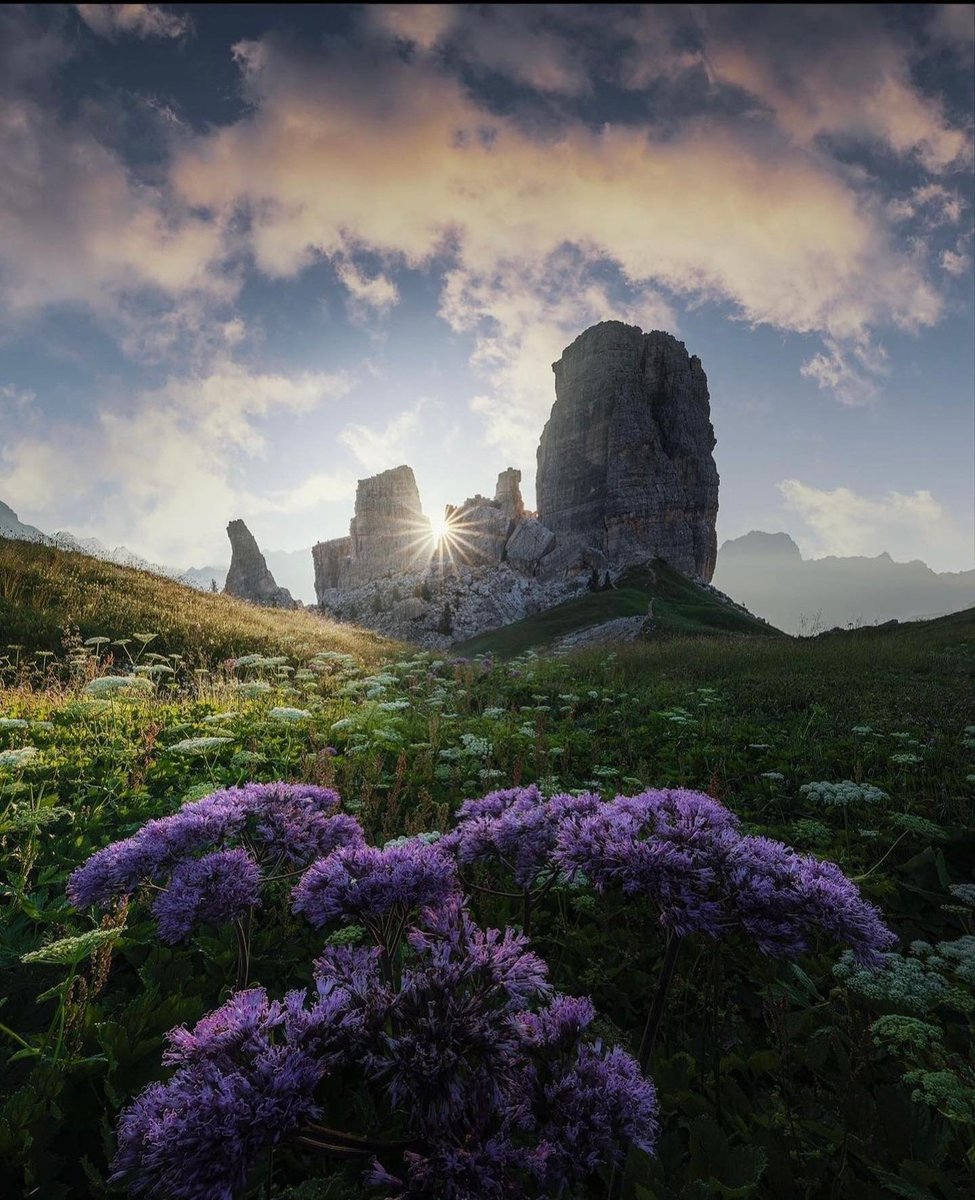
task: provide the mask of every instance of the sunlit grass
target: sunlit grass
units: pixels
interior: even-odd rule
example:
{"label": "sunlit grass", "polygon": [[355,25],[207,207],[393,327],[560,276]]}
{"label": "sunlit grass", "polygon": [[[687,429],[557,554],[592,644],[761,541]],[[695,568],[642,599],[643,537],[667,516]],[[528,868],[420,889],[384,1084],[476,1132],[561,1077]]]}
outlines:
{"label": "sunlit grass", "polygon": [[199,664],[250,652],[287,653],[300,658],[331,648],[373,662],[393,645],[374,633],[333,621],[312,612],[263,609],[221,594],[205,593],[148,573],[53,548],[0,538],[0,654],[6,645],[23,646],[30,651],[59,651],[65,629],[76,628],[82,640],[98,635],[113,640],[143,629],[156,633],[155,651],[178,652]]}

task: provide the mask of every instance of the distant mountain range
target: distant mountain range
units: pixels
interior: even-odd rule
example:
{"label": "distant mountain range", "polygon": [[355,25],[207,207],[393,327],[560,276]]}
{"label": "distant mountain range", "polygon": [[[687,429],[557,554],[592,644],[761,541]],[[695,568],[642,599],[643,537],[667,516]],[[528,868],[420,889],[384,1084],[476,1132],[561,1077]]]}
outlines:
{"label": "distant mountain range", "polygon": [[828,628],[937,617],[975,605],[975,569],[956,573],[937,573],[921,561],[895,562],[887,552],[874,557],[828,557],[804,560],[798,546],[788,534],[753,531],[744,536],[722,543],[712,584],[776,626],[792,634],[809,634]]}
{"label": "distant mountain range", "polygon": [[[143,570],[182,582],[199,590],[210,591],[215,583],[217,591],[223,590],[229,565],[181,568],[151,562],[123,546],[109,548],[97,538],[81,538],[67,531],[59,531],[49,535],[33,526],[23,523],[9,506],[0,501],[0,537],[36,542],[78,552],[92,557]],[[296,551],[263,551],[269,567],[280,585],[289,589],[294,597],[305,603],[315,603],[311,547]]]}

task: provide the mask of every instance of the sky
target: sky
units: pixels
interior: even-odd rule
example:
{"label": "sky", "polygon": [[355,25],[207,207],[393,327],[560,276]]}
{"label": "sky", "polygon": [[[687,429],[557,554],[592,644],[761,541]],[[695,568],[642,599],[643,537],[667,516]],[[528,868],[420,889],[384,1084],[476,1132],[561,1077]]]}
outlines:
{"label": "sky", "polygon": [[585,327],[605,318],[673,332],[701,359],[709,381],[720,483],[719,541],[756,529],[791,532],[806,556],[888,553],[948,571],[972,568],[975,533],[975,370],[973,284],[973,5],[80,5],[0,6],[0,498],[41,530],[67,529],[178,567],[228,561],[227,521],[241,516],[264,547],[293,550],[347,532],[357,479],[406,462],[414,468],[427,513],[493,488],[499,470],[518,467],[531,508],[537,441],[555,398],[551,364]]}

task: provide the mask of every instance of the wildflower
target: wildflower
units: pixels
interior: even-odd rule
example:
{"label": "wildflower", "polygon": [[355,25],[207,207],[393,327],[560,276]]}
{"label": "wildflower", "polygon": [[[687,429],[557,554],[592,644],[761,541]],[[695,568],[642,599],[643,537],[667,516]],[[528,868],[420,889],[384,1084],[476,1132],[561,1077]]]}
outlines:
{"label": "wildflower", "polygon": [[203,851],[228,847],[249,827],[251,840],[265,857],[279,857],[299,867],[340,846],[363,843],[362,828],[348,815],[337,812],[341,800],[336,792],[306,784],[269,783],[221,790],[189,803],[170,816],[150,821],[131,837],[111,844],[93,854],[68,880],[68,896],[76,907],[107,903],[113,897],[131,893],[144,881],[157,881],[170,874],[181,860],[191,859]]}
{"label": "wildflower", "polygon": [[304,913],[313,926],[320,927],[339,919],[380,923],[391,914],[402,917],[411,911],[441,903],[458,892],[458,883],[453,863],[437,846],[415,838],[382,850],[364,845],[342,846],[310,867],[293,890],[294,911]]}
{"label": "wildflower", "polygon": [[949,886],[949,891],[952,896],[962,901],[963,904],[975,907],[975,884],[953,884]]}
{"label": "wildflower", "polygon": [[153,907],[160,937],[165,942],[174,943],[184,940],[198,923],[217,924],[237,919],[260,900],[260,871],[256,861],[245,851],[240,848],[210,853],[198,859],[188,859],[177,866],[170,879],[167,888],[156,897]]}
{"label": "wildflower", "polygon": [[29,723],[26,719],[6,717],[0,718],[0,731],[20,729],[24,729],[28,727]]}
{"label": "wildflower", "polygon": [[761,778],[776,782],[782,782],[786,777],[781,772],[773,771],[770,771],[761,773]]}
{"label": "wildflower", "polygon": [[225,736],[206,736],[204,737],[194,737],[183,739],[169,747],[170,752],[187,756],[194,756],[200,754],[205,754],[222,746],[230,743],[233,739]]}
{"label": "wildflower", "polygon": [[85,694],[97,696],[125,691],[152,690],[153,686],[151,681],[142,676],[133,674],[124,676],[102,676],[91,680],[84,689]]}
{"label": "wildflower", "polygon": [[269,718],[279,721],[289,723],[298,722],[310,719],[312,715],[309,711],[290,707],[273,707],[268,714]]}
{"label": "wildflower", "polygon": [[899,765],[915,765],[920,764],[923,760],[919,755],[907,752],[897,753],[892,755],[890,761]]}
{"label": "wildflower", "polygon": [[29,746],[23,748],[0,751],[0,769],[17,769],[28,765],[40,758],[40,753],[36,747]]}
{"label": "wildflower", "polygon": [[269,1001],[262,988],[236,994],[222,1007],[201,1020],[193,1030],[172,1030],[165,1060],[178,1069],[168,1082],[151,1084],[121,1116],[112,1182],[125,1182],[132,1191],[195,1200],[242,1195],[254,1165],[266,1151],[319,1111],[313,1094],[320,1081],[355,1049],[358,1026],[356,1015],[348,1011],[347,994],[331,985],[319,983],[314,994],[290,992],[283,1001]]}
{"label": "wildflower", "polygon": [[67,965],[76,964],[88,957],[96,950],[108,943],[116,941],[124,932],[123,928],[91,929],[82,934],[62,938],[21,956],[21,961],[25,963],[39,963],[55,965]]}
{"label": "wildflower", "polygon": [[853,947],[859,961],[874,962],[894,940],[875,907],[861,899],[858,889],[837,867],[803,855],[772,839],[741,835],[736,816],[710,797],[682,790],[648,792],[600,805],[596,812],[563,825],[556,856],[569,875],[581,869],[599,891],[618,886],[624,894],[647,896],[658,910],[660,922],[678,936],[701,932],[716,937],[733,928],[747,934],[765,954],[794,957],[805,950],[817,930]]}
{"label": "wildflower", "polygon": [[947,981],[940,973],[927,967],[917,956],[906,956],[895,953],[884,953],[879,964],[872,968],[858,966],[851,951],[843,951],[833,969],[833,974],[851,990],[868,999],[891,1004],[918,1013],[930,1011],[940,1003],[948,989]]}
{"label": "wildflower", "polygon": [[500,863],[521,887],[530,887],[542,871],[553,866],[552,859],[562,821],[594,811],[600,802],[598,795],[586,793],[578,797],[559,795],[546,799],[535,784],[526,787],[493,792],[481,798],[465,800],[458,811],[456,828],[444,840],[462,865],[489,859]]}
{"label": "wildflower", "polygon": [[884,803],[890,799],[888,794],[875,786],[867,784],[857,784],[849,779],[838,783],[833,783],[824,781],[805,784],[800,787],[800,794],[827,807],[846,808],[852,805]]}

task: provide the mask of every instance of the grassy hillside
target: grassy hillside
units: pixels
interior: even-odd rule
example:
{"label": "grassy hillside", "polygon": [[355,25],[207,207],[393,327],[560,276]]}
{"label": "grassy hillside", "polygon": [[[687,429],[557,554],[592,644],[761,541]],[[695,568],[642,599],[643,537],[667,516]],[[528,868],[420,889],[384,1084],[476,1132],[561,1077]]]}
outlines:
{"label": "grassy hillside", "polygon": [[0,538],[0,650],[13,644],[29,652],[60,650],[66,628],[77,628],[82,639],[103,635],[113,639],[132,636],[137,630],[154,633],[153,649],[162,653],[179,653],[192,661],[213,661],[250,652],[289,654],[300,659],[327,649],[353,654],[365,660],[375,660],[390,648],[390,641],[370,632],[329,621],[309,612],[262,609],[220,594],[204,593],[162,577],[47,546]]}
{"label": "grassy hillside", "polygon": [[614,589],[587,593],[541,613],[459,644],[456,648],[462,654],[494,653],[502,657],[511,657],[530,649],[547,647],[566,635],[612,619],[645,615],[652,598],[654,605],[653,614],[659,631],[666,633],[693,636],[728,634],[776,636],[781,632],[761,620],[738,611],[657,559],[652,568],[634,568],[624,573]]}

